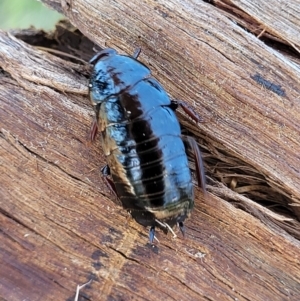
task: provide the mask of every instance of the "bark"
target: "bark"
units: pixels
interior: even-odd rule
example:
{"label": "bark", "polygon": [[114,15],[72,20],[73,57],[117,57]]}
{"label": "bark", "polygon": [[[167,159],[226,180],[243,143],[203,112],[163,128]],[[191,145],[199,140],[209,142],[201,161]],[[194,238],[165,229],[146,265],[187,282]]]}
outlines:
{"label": "bark", "polygon": [[[66,22],[60,23],[52,34],[31,30],[19,32],[0,32],[0,124],[1,180],[0,197],[1,241],[0,296],[5,300],[74,300],[77,285],[93,280],[80,291],[80,300],[300,300],[299,248],[300,190],[299,88],[300,78],[299,2],[217,1],[210,3],[195,1],[97,1],[43,0],[49,5],[62,12],[83,34]],[[195,209],[186,224],[186,238],[172,239],[171,234],[157,233],[159,241],[154,247],[148,244],[148,232],[119,207],[101,179],[99,170],[106,162],[99,142],[88,143],[88,134],[93,116],[87,93],[90,65],[58,53],[63,52],[87,61],[97,48],[112,47],[123,53],[131,54],[137,46],[143,48],[139,60],[148,65],[173,99],[185,99],[206,121],[198,125],[179,112],[179,118],[185,130],[193,135],[200,144],[206,165],[209,193],[205,197],[197,188]]]}

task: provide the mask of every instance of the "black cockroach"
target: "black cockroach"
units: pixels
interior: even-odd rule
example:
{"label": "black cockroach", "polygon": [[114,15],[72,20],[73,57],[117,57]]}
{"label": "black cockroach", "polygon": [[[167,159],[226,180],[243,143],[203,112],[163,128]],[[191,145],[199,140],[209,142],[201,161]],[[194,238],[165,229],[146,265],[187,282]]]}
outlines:
{"label": "black cockroach", "polygon": [[89,85],[89,94],[96,113],[96,118],[91,129],[91,139],[94,140],[98,129],[101,133],[103,149],[108,163],[102,170],[104,178],[109,186],[115,193],[123,205],[137,222],[145,226],[150,226],[149,242],[153,242],[156,226],[171,230],[174,225],[178,224],[184,235],[183,222],[190,213],[194,205],[194,192],[191,173],[186,152],[187,147],[191,149],[195,157],[198,185],[205,191],[205,180],[204,169],[200,151],[194,139],[188,136],[182,136],[180,126],[175,111],[179,105],[192,119],[198,122],[200,118],[184,101],[171,101],[162,86],[152,77],[149,68],[137,60],[140,50],[136,51],[132,57],[118,54],[115,50],[107,48],[101,51],[92,58],[90,62],[94,66]]}

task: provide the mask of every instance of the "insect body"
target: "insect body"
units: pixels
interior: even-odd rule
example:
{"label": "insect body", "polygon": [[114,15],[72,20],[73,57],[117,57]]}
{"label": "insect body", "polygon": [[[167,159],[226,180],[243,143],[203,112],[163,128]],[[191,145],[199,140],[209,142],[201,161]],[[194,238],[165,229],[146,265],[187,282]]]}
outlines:
{"label": "insect body", "polygon": [[[133,57],[119,55],[114,49],[104,49],[95,56],[91,61],[94,66],[89,86],[90,99],[95,108],[96,118],[91,131],[91,139],[94,140],[98,129],[102,137],[102,144],[108,165],[101,169],[108,184],[112,188],[123,205],[137,222],[145,226],[150,226],[150,241],[153,242],[155,226],[171,228],[177,223],[183,232],[183,222],[189,214],[194,205],[194,193],[191,174],[186,153],[186,148],[191,148],[195,154],[198,182],[205,192],[204,170],[200,152],[196,143],[191,137],[182,137],[179,123],[174,112],[179,105],[194,119],[198,121],[198,117],[189,106],[182,102],[171,101],[162,86],[152,77],[149,69],[137,60],[138,53]],[[112,182],[107,176],[112,176]]]}

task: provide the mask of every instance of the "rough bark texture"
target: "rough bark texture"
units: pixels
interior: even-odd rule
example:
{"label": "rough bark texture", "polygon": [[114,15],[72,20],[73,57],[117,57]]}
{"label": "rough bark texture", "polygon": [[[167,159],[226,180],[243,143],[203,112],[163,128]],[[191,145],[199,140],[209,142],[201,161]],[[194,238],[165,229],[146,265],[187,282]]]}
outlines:
{"label": "rough bark texture", "polygon": [[[91,283],[80,291],[79,300],[300,300],[299,228],[300,210],[300,105],[299,96],[300,78],[299,1],[266,1],[216,1],[209,3],[198,1],[59,1],[43,0],[49,5],[62,12],[85,36],[66,22],[60,24],[52,35],[30,29],[22,32],[0,32],[0,177],[1,181],[0,192],[0,297],[4,300],[74,300],[76,287],[92,279]],[[179,112],[181,124],[197,139],[203,151],[207,173],[209,194],[205,197],[196,189],[196,205],[191,218],[186,223],[186,237],[175,239],[161,232],[156,233],[160,242],[154,247],[147,244],[148,231],[134,221],[119,207],[101,179],[98,169],[106,163],[99,141],[91,145],[87,138],[93,114],[87,95],[87,88],[90,66],[64,56],[57,57],[58,51],[70,54],[86,61],[92,56],[94,43],[99,44],[95,48],[111,47],[130,55],[137,46],[142,48],[141,61],[148,65],[172,97],[188,101],[205,120],[203,124],[196,124]],[[36,46],[47,47],[50,53]]]}

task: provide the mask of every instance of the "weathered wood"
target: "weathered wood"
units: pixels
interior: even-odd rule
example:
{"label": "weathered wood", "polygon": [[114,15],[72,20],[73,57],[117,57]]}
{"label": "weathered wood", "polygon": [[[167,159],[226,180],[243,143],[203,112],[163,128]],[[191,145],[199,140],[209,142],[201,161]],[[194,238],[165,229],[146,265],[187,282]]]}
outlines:
{"label": "weathered wood", "polygon": [[[226,18],[217,10],[203,2],[186,1],[184,6],[178,1],[149,1],[145,2],[135,1],[125,2],[91,1],[64,1],[63,9],[68,18],[85,34],[99,44],[117,48],[131,54],[135,47],[143,47],[141,59],[146,62],[150,62],[153,70],[174,98],[184,99],[195,105],[200,115],[210,117],[211,122],[201,125],[201,131],[218,142],[221,148],[258,169],[267,178],[268,184],[289,195],[289,204],[299,217],[300,191],[300,179],[298,151],[300,147],[299,133],[300,109],[298,98],[299,90],[299,69],[284,57],[261,42],[253,35],[249,34]],[[269,7],[273,10],[274,20],[280,12],[281,6]],[[195,134],[199,135],[199,126],[193,128]],[[299,29],[300,23],[293,23]]]}
{"label": "weathered wood", "polygon": [[[227,188],[216,180],[221,179],[241,194],[258,183],[276,198],[274,187],[280,196],[282,208],[299,204],[300,183],[299,178],[299,70],[287,59],[232,23],[213,7],[204,3],[165,1],[129,2],[89,1],[63,1],[63,8],[74,24],[101,46],[112,46],[130,54],[137,45],[143,48],[141,59],[148,64],[173,97],[188,100],[208,122],[196,126],[181,115],[181,121],[203,144],[212,192],[205,199],[197,189],[196,207],[187,223],[187,237],[174,239],[158,232],[160,243],[154,248],[147,244],[147,231],[128,217],[122,209],[113,203],[113,198],[101,180],[98,168],[106,162],[98,142],[91,145],[86,140],[93,114],[87,96],[88,67],[68,62],[32,47],[4,32],[0,34],[0,65],[5,71],[0,73],[0,148],[1,155],[0,176],[1,182],[0,195],[1,243],[0,296],[5,300],[74,300],[76,286],[93,279],[92,283],[80,292],[80,299],[103,300],[300,300],[299,241],[283,230],[283,224],[294,237],[299,237],[299,225],[293,215],[280,215]],[[234,202],[257,217],[252,216],[226,202],[217,195]],[[243,178],[239,173],[237,166],[246,173]],[[47,1],[57,6],[57,1]]]}
{"label": "weathered wood", "polygon": [[300,1],[296,1],[280,2],[275,0],[267,1],[268,2],[256,0],[252,1],[246,0],[243,1],[239,0],[214,0],[214,5],[230,12],[230,17],[236,20],[239,24],[243,24],[248,29],[259,37],[267,37],[274,40],[278,39],[293,47],[300,54],[300,37],[299,33],[300,15]]}

